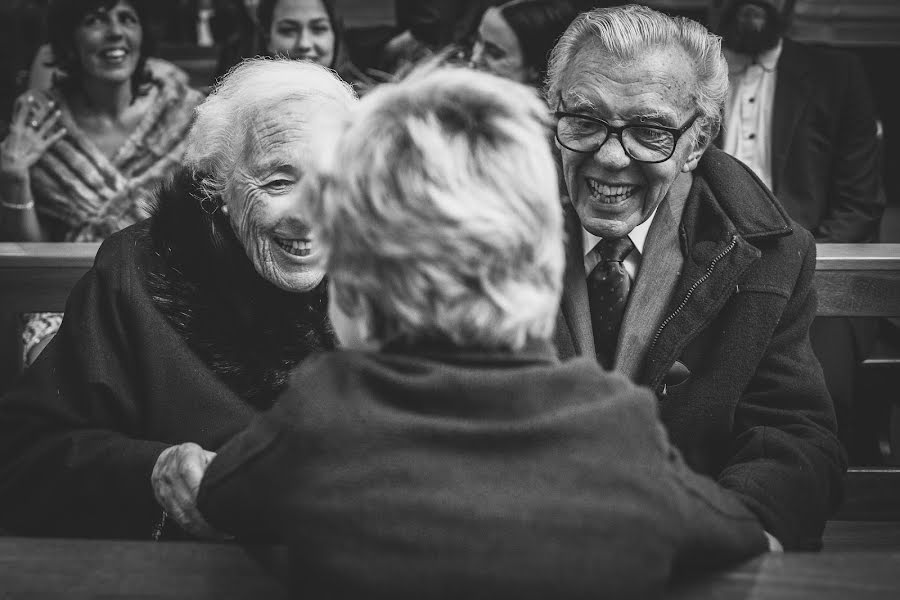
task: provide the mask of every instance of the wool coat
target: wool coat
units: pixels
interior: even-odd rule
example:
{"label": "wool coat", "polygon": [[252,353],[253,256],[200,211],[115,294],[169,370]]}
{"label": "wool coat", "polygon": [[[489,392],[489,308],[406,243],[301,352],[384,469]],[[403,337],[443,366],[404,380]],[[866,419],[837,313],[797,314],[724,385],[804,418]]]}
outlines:
{"label": "wool coat", "polygon": [[381,352],[342,351],[317,355],[301,366],[271,411],[258,415],[247,429],[224,446],[208,467],[198,494],[198,506],[212,525],[243,539],[286,542],[291,580],[305,598],[656,598],[675,569],[681,572],[729,565],[766,550],[766,541],[757,519],[731,494],[687,468],[662,429],[652,393],[584,358],[560,364],[549,342],[537,342],[516,353],[420,344],[391,344]]}
{"label": "wool coat", "polygon": [[[702,156],[681,215],[669,224],[677,230],[682,263],[665,310],[651,322],[638,324],[647,347],[631,376],[636,383],[649,386],[657,395],[661,416],[675,445],[694,469],[711,477],[740,497],[787,549],[819,549],[825,521],[840,502],[847,456],[837,438],[834,410],[819,364],[811,349],[808,330],[816,311],[814,278],[816,248],[811,234],[791,220],[771,193],[745,165],[714,147]],[[594,354],[577,216],[568,211],[570,258],[556,340],[561,358]],[[657,285],[641,276],[655,271],[644,259],[634,287]]]}
{"label": "wool coat", "polygon": [[[17,384],[0,401],[0,529],[20,535],[78,536],[149,539],[162,513],[151,488],[150,476],[158,456],[167,447],[191,441],[212,452],[243,428],[257,411],[270,407],[291,369],[312,352],[335,347],[326,314],[325,283],[306,295],[284,292],[264,280],[256,272],[220,210],[211,216],[201,209],[190,177],[183,173],[163,193],[154,216],[111,236],[100,247],[93,266],[70,293],[61,330]],[[177,526],[166,531],[178,537]]]}

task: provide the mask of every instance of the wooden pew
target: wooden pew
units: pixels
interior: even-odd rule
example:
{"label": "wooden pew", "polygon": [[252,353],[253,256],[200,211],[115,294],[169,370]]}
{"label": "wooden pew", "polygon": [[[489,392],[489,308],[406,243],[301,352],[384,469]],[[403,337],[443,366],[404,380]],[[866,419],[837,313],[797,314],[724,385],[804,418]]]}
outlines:
{"label": "wooden pew", "polygon": [[[827,316],[900,317],[900,244],[820,244],[817,249],[816,284],[819,299],[818,314]],[[5,315],[28,310],[62,310],[69,290],[92,263],[98,244],[46,244],[0,243],[0,325]],[[852,533],[851,522],[900,522],[900,468],[852,468],[848,473],[845,503],[837,516],[839,523],[829,524],[833,531],[840,531],[842,535]],[[9,380],[10,370],[4,372],[0,363],[0,391]],[[900,551],[900,528],[898,528],[894,548]],[[15,337],[7,329],[2,338]],[[862,532],[865,526],[857,525],[855,531]]]}

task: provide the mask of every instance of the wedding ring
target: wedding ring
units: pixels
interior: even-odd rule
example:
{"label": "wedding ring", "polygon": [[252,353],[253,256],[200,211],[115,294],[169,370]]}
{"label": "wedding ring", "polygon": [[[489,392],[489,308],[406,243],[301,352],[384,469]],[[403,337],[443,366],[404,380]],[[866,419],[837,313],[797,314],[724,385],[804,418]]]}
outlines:
{"label": "wedding ring", "polygon": [[39,126],[39,122],[36,120],[32,120],[29,124],[33,129],[37,129]]}

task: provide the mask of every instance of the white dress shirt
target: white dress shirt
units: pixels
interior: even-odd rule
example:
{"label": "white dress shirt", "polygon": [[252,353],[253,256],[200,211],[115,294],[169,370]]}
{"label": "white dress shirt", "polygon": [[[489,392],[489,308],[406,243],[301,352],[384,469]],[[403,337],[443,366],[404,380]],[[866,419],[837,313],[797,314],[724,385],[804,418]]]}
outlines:
{"label": "white dress shirt", "polygon": [[782,44],[780,40],[778,45],[762,54],[754,62],[752,57],[723,49],[729,68],[729,96],[726,104],[724,134],[724,150],[750,167],[770,190],[773,184],[771,139],[772,133],[772,121],[778,62],[782,49]]}
{"label": "white dress shirt", "polygon": [[[643,250],[648,232],[657,212],[658,206],[648,219],[634,228],[628,236],[635,248],[623,261],[623,266],[633,282],[635,281],[640,268]],[[600,257],[595,247],[601,238],[583,229],[583,247],[585,251],[584,263],[586,276],[600,261]]]}

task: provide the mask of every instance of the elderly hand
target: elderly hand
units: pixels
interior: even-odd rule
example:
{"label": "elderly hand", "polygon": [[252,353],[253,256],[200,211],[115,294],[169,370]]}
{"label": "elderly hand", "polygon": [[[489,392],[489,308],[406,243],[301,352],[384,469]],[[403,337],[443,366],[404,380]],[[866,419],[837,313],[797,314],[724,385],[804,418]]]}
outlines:
{"label": "elderly hand", "polygon": [[224,539],[226,536],[212,528],[201,515],[196,506],[197,491],[206,469],[216,454],[206,450],[194,443],[186,443],[170,447],[162,452],[156,462],[151,477],[151,481],[156,499],[173,520],[186,531],[199,538]]}
{"label": "elderly hand", "polygon": [[46,151],[51,146],[65,135],[66,129],[59,125],[61,113],[53,99],[45,93],[29,91],[19,97],[15,104],[8,135],[0,144],[0,175],[23,177]]}

